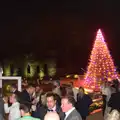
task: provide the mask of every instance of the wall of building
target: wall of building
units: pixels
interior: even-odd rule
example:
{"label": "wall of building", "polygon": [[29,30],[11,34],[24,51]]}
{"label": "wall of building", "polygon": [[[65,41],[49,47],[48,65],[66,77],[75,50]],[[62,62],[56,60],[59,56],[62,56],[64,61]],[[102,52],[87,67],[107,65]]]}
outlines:
{"label": "wall of building", "polygon": [[57,71],[56,68],[56,61],[54,59],[44,60],[45,61],[38,60],[31,58],[16,58],[18,59],[8,60],[4,60],[2,65],[3,69],[3,75],[6,76],[21,76],[29,78],[36,78],[40,77],[38,78],[43,79],[44,76],[54,77],[55,76]]}

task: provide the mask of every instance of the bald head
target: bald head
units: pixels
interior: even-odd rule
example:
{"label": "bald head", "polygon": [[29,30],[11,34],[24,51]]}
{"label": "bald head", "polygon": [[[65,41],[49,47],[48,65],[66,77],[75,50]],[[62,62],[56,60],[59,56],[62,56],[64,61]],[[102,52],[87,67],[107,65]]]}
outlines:
{"label": "bald head", "polygon": [[59,115],[55,112],[49,112],[45,115],[44,120],[60,120]]}

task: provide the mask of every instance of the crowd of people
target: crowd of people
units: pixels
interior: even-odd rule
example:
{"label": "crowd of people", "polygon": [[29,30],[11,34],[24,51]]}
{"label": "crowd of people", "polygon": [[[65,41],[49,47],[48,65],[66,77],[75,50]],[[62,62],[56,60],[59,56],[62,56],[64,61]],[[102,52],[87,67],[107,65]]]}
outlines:
{"label": "crowd of people", "polygon": [[[8,96],[0,96],[0,120],[86,120],[86,119],[89,114],[89,108],[92,103],[93,103],[91,98],[87,93],[86,95],[84,89],[85,88],[81,87],[79,89],[75,88],[72,82],[68,83],[68,85],[61,86],[59,81],[53,81],[52,84],[49,84],[46,86],[47,90],[46,90],[41,87],[41,83],[37,84],[31,84],[29,83],[25,80],[22,84],[22,91],[18,91],[17,88],[18,88],[16,84],[12,84],[10,90],[10,95]],[[111,82],[107,81],[107,78],[102,85],[101,90],[103,98],[103,112],[104,120],[120,120],[120,102],[119,104],[120,98],[120,85],[118,80],[114,80]],[[48,89],[48,86],[53,89]]]}
{"label": "crowd of people", "polygon": [[5,117],[7,113],[8,117],[7,120],[86,120],[86,118],[89,114],[89,107],[92,103],[92,99],[88,96],[90,95],[85,94],[84,89],[85,88],[81,87],[78,89],[77,89],[74,87],[72,82],[62,88],[61,89],[60,83],[59,81],[55,81],[53,82],[53,86],[54,86],[52,90],[47,92],[42,89],[39,84],[33,85],[35,84],[28,84],[27,81],[23,83],[21,92],[17,90],[17,86],[13,84],[11,87],[11,94],[8,98],[8,96],[0,97],[0,120],[4,120],[6,119]]}
{"label": "crowd of people", "polygon": [[113,82],[110,82],[106,79],[101,87],[102,94],[103,98],[103,115],[105,120],[120,120],[120,85],[118,80],[117,79],[112,81]]}

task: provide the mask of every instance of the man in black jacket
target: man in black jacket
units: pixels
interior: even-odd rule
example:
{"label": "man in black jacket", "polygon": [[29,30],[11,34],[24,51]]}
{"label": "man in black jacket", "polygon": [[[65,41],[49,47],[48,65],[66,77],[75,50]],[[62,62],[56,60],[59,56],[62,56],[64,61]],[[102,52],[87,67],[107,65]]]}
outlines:
{"label": "man in black jacket", "polygon": [[[38,113],[40,117],[41,120],[44,120],[44,116],[45,116],[47,112],[57,112],[61,120],[65,120],[64,119],[65,114],[62,112],[61,107],[57,104],[56,103],[56,97],[54,93],[48,93],[46,96],[47,101],[47,105],[48,106],[39,108],[39,112]],[[34,117],[36,117],[35,115]]]}
{"label": "man in black jacket", "polygon": [[21,101],[19,102],[30,102],[31,104],[32,100],[32,96],[35,91],[35,89],[34,85],[28,85],[25,90],[22,91],[20,98]]}

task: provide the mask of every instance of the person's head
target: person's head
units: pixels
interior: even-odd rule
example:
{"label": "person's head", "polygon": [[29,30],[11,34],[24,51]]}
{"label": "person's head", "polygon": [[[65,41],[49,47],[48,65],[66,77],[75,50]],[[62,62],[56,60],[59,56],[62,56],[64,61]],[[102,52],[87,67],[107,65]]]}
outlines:
{"label": "person's head", "polygon": [[21,104],[20,107],[21,116],[23,116],[30,115],[31,109],[31,105],[28,103],[23,103],[25,104]]}
{"label": "person's head", "polygon": [[10,90],[12,92],[16,90],[17,88],[16,84],[12,84]]}
{"label": "person's head", "polygon": [[26,78],[25,79],[24,77],[22,82],[26,83],[27,85],[28,82]]}
{"label": "person's head", "polygon": [[54,83],[54,86],[59,87],[60,86],[60,82],[58,81],[54,81],[53,85]]}
{"label": "person's head", "polygon": [[69,96],[74,96],[74,95],[73,91],[71,87],[67,87],[65,88],[66,92],[66,95]]}
{"label": "person's head", "polygon": [[12,94],[10,97],[10,103],[12,103],[12,104],[18,101],[18,96],[16,94]]}
{"label": "person's head", "polygon": [[111,82],[109,81],[107,81],[105,85],[105,87],[110,87],[111,86]]}
{"label": "person's head", "polygon": [[31,95],[35,92],[35,86],[31,84],[32,85],[28,85],[26,88],[27,92]]}
{"label": "person's head", "polygon": [[55,112],[49,112],[45,115],[44,120],[60,120],[59,115]]}
{"label": "person's head", "polygon": [[50,109],[52,109],[56,104],[56,98],[54,93],[48,93],[46,96],[47,103],[47,107]]}
{"label": "person's head", "polygon": [[116,79],[111,82],[113,82],[112,86],[115,88],[116,92],[119,92],[119,81]]}
{"label": "person's head", "polygon": [[61,101],[61,107],[63,112],[67,112],[75,106],[75,101],[74,97],[70,96],[65,96],[67,97],[63,97]]}
{"label": "person's head", "polygon": [[38,84],[35,88],[35,91],[38,93],[40,90],[40,86]]}
{"label": "person's head", "polygon": [[71,82],[69,83],[72,88],[74,86],[73,83],[73,82]]}
{"label": "person's head", "polygon": [[103,83],[105,87],[108,86],[108,82],[107,78],[105,78]]}
{"label": "person's head", "polygon": [[27,84],[28,83],[27,78],[24,82]]}
{"label": "person's head", "polygon": [[44,105],[46,104],[46,94],[44,92],[40,94],[39,100],[39,104]]}
{"label": "person's head", "polygon": [[84,94],[85,91],[83,87],[79,87],[79,92],[82,94]]}
{"label": "person's head", "polygon": [[119,82],[118,79],[114,79],[116,80],[113,80],[113,84],[116,86],[119,86]]}

